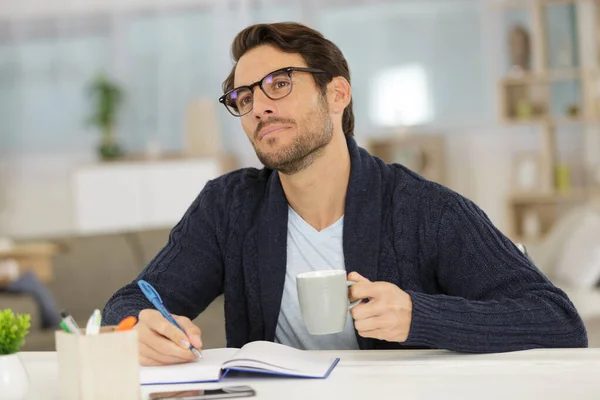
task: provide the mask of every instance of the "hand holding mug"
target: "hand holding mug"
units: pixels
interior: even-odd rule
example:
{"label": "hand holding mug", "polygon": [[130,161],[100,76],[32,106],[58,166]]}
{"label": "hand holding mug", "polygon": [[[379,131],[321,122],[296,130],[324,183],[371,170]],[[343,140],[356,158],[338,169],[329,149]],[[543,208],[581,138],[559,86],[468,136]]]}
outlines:
{"label": "hand holding mug", "polygon": [[408,338],[412,317],[412,300],[409,294],[400,289],[397,285],[386,282],[372,282],[355,272],[348,274],[348,280],[359,282],[349,288],[349,299],[354,302],[363,299],[369,299],[369,302],[360,304],[352,308],[350,312],[354,320],[355,328],[362,337],[371,338],[393,342],[404,342]]}

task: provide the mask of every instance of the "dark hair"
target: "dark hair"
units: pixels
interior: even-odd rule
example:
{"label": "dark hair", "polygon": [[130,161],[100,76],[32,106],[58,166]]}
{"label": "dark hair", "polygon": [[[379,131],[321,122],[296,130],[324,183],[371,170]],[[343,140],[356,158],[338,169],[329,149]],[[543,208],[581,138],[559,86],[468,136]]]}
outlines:
{"label": "dark hair", "polygon": [[[238,34],[233,41],[231,49],[233,59],[236,64],[227,78],[223,83],[223,92],[233,89],[235,69],[240,58],[247,52],[261,45],[271,45],[286,53],[297,53],[302,56],[308,67],[321,69],[327,74],[312,74],[320,90],[325,93],[327,84],[331,81],[331,77],[342,76],[350,83],[350,72],[347,62],[340,49],[332,42],[324,37],[320,32],[298,23],[290,22],[268,24],[258,24],[247,27]],[[347,136],[354,136],[354,120],[352,99],[343,112],[342,123],[343,132]]]}

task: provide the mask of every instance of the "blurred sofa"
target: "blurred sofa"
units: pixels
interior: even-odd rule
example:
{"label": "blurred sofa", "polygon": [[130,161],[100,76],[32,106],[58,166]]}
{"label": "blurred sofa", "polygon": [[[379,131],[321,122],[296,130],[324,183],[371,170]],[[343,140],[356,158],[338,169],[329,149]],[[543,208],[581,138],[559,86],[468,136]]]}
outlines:
{"label": "blurred sofa", "polygon": [[[49,287],[60,307],[66,309],[76,320],[80,326],[84,327],[90,315],[95,308],[101,309],[112,294],[124,284],[131,282],[167,241],[169,230],[155,230],[134,233],[114,234],[67,238],[56,240],[65,249],[54,258],[53,267],[54,277]],[[16,312],[26,312],[32,314],[32,326],[23,351],[41,351],[54,350],[54,330],[45,330],[41,328],[40,316],[34,300],[26,295],[1,293],[0,298],[0,308],[11,308]],[[203,343],[205,348],[217,348],[226,346],[223,306],[223,298],[219,297],[194,321],[203,331]]]}

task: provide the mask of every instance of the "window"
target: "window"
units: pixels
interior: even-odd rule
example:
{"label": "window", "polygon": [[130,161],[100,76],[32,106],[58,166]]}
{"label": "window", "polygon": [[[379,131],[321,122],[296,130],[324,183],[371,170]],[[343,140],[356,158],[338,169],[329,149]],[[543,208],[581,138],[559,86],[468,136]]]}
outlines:
{"label": "window", "polygon": [[391,68],[383,71],[376,75],[371,86],[370,113],[371,120],[377,125],[386,126],[409,126],[422,124],[430,121],[433,115],[427,74],[421,65],[407,65]]}

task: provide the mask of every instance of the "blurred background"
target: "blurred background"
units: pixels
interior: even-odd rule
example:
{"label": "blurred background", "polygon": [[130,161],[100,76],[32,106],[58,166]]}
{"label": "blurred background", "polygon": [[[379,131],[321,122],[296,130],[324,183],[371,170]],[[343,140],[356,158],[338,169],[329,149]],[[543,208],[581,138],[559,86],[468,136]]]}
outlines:
{"label": "blurred background", "polygon": [[[25,349],[53,349],[54,337],[41,321],[38,289],[10,290],[11,283],[32,274],[57,302],[84,325],[93,308],[101,308],[115,289],[132,280],[166,242],[168,233],[208,180],[239,167],[261,167],[239,123],[218,102],[222,83],[232,67],[230,44],[237,32],[253,23],[295,21],[314,27],[339,46],[350,64],[356,120],[355,136],[359,144],[386,161],[401,163],[475,201],[501,231],[514,241],[526,245],[537,266],[570,295],[589,329],[591,345],[600,345],[600,208],[596,205],[600,195],[600,4],[594,0],[38,0],[0,0],[0,238],[0,307],[33,314],[34,327]],[[225,346],[221,298],[199,317],[207,347]]]}

